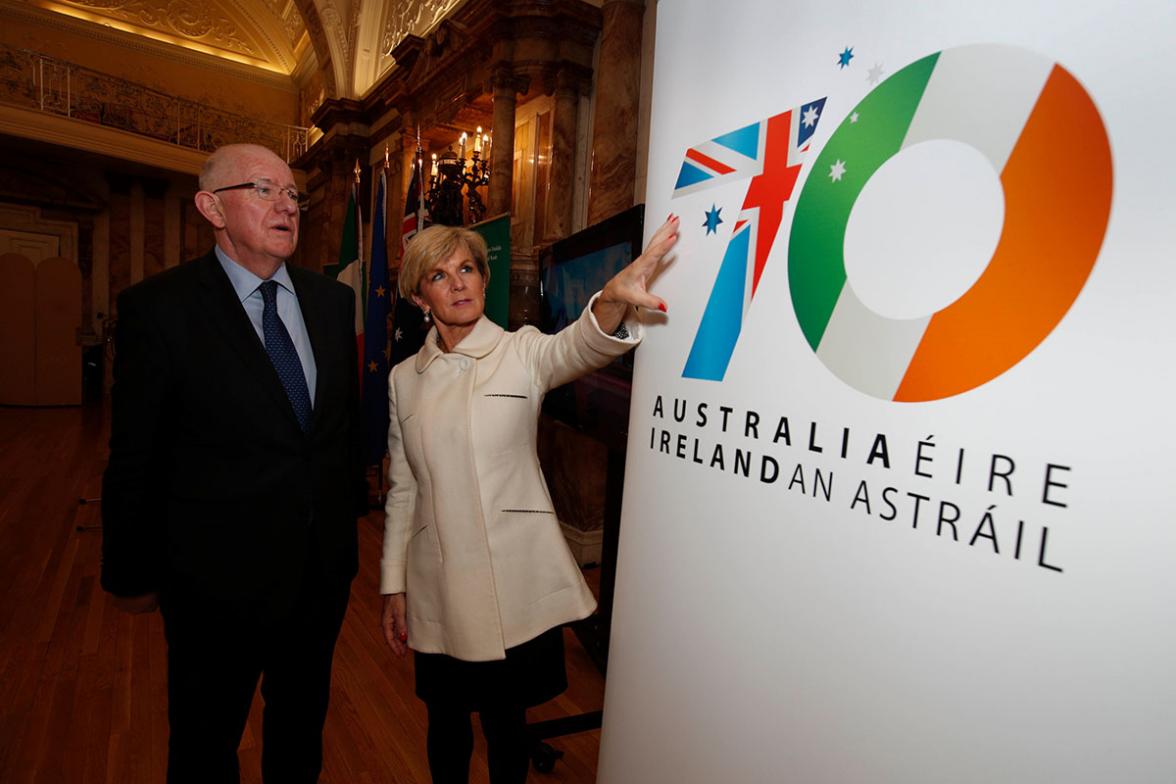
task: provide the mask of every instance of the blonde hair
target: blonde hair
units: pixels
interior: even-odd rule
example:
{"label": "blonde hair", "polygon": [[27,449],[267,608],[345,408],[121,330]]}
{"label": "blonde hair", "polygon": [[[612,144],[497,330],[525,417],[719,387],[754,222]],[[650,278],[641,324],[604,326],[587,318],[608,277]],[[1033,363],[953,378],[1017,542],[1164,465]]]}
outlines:
{"label": "blonde hair", "polygon": [[466,228],[435,225],[421,231],[409,240],[399,274],[398,287],[401,296],[408,299],[419,293],[419,285],[432,268],[454,254],[460,245],[465,245],[485,282],[489,283],[490,273],[487,261],[488,252],[485,241],[481,235]]}

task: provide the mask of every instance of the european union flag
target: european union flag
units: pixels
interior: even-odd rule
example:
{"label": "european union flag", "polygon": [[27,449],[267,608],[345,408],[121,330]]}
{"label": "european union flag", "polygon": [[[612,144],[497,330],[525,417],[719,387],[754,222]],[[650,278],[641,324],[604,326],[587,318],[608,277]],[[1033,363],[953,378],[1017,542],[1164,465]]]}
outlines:
{"label": "european union flag", "polygon": [[388,322],[391,294],[388,283],[388,267],[385,232],[386,218],[386,172],[382,171],[379,178],[373,222],[369,280],[364,333],[363,381],[362,398],[364,436],[366,445],[366,461],[368,465],[380,465],[386,450],[388,423],[388,377],[389,371]]}

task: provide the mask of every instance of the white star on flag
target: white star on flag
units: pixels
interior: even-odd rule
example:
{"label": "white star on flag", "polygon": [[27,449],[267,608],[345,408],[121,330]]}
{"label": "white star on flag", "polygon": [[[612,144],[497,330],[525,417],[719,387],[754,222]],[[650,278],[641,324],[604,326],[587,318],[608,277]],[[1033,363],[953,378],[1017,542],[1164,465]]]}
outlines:
{"label": "white star on flag", "polygon": [[857,122],[859,118],[859,113],[855,112],[850,115],[850,120],[851,124],[853,124]]}
{"label": "white star on flag", "polygon": [[876,63],[872,68],[868,69],[867,79],[868,83],[872,85],[877,84],[884,72],[882,66]]}
{"label": "white star on flag", "polygon": [[802,120],[803,125],[807,127],[813,126],[819,118],[818,113],[815,107],[811,106],[804,113]]}
{"label": "white star on flag", "polygon": [[846,170],[844,161],[838,160],[830,167],[830,179],[835,182],[840,181]]}

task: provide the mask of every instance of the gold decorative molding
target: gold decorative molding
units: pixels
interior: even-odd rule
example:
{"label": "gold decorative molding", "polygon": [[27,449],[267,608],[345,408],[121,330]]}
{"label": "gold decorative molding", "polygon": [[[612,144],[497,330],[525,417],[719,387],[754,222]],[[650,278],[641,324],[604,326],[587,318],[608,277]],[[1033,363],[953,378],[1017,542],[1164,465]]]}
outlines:
{"label": "gold decorative molding", "polygon": [[0,0],[0,25],[6,17],[87,38],[122,49],[146,54],[189,67],[195,67],[213,73],[225,73],[263,85],[271,89],[292,93],[297,91],[293,82],[288,74],[270,69],[264,69],[242,60],[227,59],[214,53],[162,41],[114,26],[46,10],[26,0]]}
{"label": "gold decorative molding", "polygon": [[[340,91],[339,85],[343,85],[345,91],[347,82],[337,58],[336,48],[324,27],[320,12],[315,0],[291,0],[296,6],[306,28],[308,47],[312,49],[318,74],[322,76],[324,96],[335,97]],[[305,86],[300,78],[299,87]],[[304,59],[309,59],[309,55],[304,55]]]}
{"label": "gold decorative molding", "polygon": [[62,5],[81,7],[91,11],[155,30],[194,40],[229,51],[254,57],[258,57],[258,50],[241,35],[236,24],[213,3],[188,0],[59,0]]}
{"label": "gold decorative molding", "polygon": [[296,26],[291,26],[288,8],[278,12],[274,0],[255,0],[251,4],[227,0],[23,0],[28,4],[57,14],[116,29],[175,46],[204,52],[220,58],[287,75],[293,71],[297,63],[294,53],[299,37]]}
{"label": "gold decorative molding", "polygon": [[335,55],[346,71],[347,66],[350,62],[350,50],[351,52],[349,29],[342,16],[334,0],[317,0],[316,4],[325,29],[329,34],[329,39],[334,45]]}
{"label": "gold decorative molding", "polygon": [[377,82],[380,77],[394,66],[396,62],[391,52],[408,34],[423,37],[447,16],[460,0],[410,0],[406,2],[382,4],[383,17],[379,26],[381,33],[379,44],[379,55],[369,81],[365,86],[365,90]]}
{"label": "gold decorative molding", "polygon": [[386,3],[381,48],[387,61],[384,70],[396,62],[391,56],[391,50],[408,34],[422,36],[443,19],[460,0],[412,0],[401,3]]}
{"label": "gold decorative molding", "polygon": [[291,43],[296,56],[306,34],[306,27],[296,4],[291,0],[264,0],[272,13],[282,21],[282,25],[286,32],[287,40]]}
{"label": "gold decorative molding", "polygon": [[268,146],[288,161],[300,156],[308,145],[306,129],[262,120],[174,96],[138,83],[29,51],[0,44],[0,103],[66,117],[90,124],[116,129],[198,151],[210,151],[226,143],[248,141]]}

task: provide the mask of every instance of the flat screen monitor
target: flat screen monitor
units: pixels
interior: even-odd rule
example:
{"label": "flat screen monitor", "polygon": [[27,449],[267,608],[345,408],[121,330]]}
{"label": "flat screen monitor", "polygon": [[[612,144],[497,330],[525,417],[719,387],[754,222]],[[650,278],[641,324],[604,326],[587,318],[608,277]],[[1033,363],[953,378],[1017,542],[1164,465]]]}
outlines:
{"label": "flat screen monitor", "polygon": [[[601,289],[608,280],[640,253],[643,236],[644,205],[638,205],[552,245],[541,255],[541,297],[543,305],[541,330],[554,333],[579,317],[593,294]],[[633,352],[629,352],[603,369],[548,394],[544,409],[545,413],[610,443],[619,438],[622,445],[626,433],[633,358]]]}

